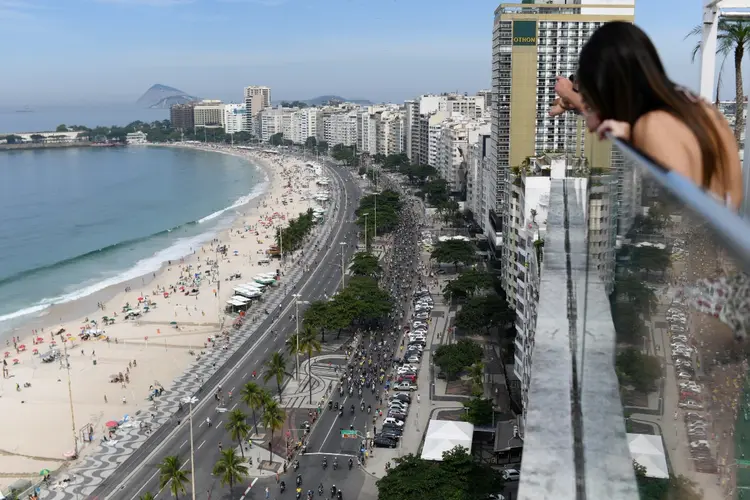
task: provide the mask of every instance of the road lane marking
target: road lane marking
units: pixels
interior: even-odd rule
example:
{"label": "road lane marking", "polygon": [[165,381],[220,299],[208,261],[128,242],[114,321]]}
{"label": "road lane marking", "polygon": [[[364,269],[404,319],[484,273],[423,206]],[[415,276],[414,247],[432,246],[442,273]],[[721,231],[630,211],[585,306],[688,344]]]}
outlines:
{"label": "road lane marking", "polygon": [[[331,171],[344,188],[339,194],[343,194],[344,198],[342,205],[337,205],[339,220],[334,221],[334,225],[325,240],[336,241],[343,233],[344,239],[347,233],[342,229],[347,225],[340,222],[347,222],[342,216],[353,209],[353,204],[358,198],[358,189],[351,198],[346,188],[347,184],[342,174],[331,167]],[[282,318],[293,305],[290,300],[288,305],[281,311],[279,319],[272,321],[270,327],[256,341],[228,372],[217,385],[218,386],[227,381],[239,368],[242,364],[246,363],[254,352],[269,336],[269,332],[273,327],[281,322]],[[133,469],[120,483],[121,487],[130,482],[134,476],[142,471],[146,461],[163,450],[167,443],[173,440],[182,425],[174,428],[166,438],[150,452],[141,464]],[[329,245],[317,262],[331,261],[331,252],[335,245]],[[305,282],[299,287],[300,293],[308,288],[315,273],[311,273]],[[202,398],[193,410],[197,413],[206,406],[208,398]],[[143,490],[144,485],[139,489],[138,493]],[[355,229],[350,224],[351,232]],[[198,425],[202,428],[203,421]],[[138,494],[131,498],[134,500]],[[244,378],[248,378],[246,373]]]}
{"label": "road lane marking", "polygon": [[196,451],[201,449],[200,448],[206,443],[206,440],[204,439],[197,448]]}
{"label": "road lane marking", "polygon": [[186,440],[180,445],[180,449],[181,448],[187,444],[188,442],[188,440]]}

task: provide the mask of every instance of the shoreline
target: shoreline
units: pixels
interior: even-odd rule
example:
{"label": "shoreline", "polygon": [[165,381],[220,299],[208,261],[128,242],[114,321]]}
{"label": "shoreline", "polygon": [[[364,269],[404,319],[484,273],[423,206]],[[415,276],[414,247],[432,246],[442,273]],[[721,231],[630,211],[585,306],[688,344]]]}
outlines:
{"label": "shoreline", "polygon": [[[112,284],[82,297],[51,304],[38,312],[32,312],[7,321],[16,322],[14,326],[5,330],[0,330],[0,342],[17,335],[23,336],[21,332],[31,329],[39,329],[51,327],[58,323],[71,321],[76,318],[98,313],[97,304],[101,302],[107,302],[116,296],[120,290],[126,287],[146,287],[165,270],[169,263],[165,260],[160,263],[158,269],[137,275]],[[263,180],[255,186],[266,184],[265,188],[245,204],[232,209],[225,207],[226,212],[251,209],[257,208],[264,197],[271,188],[273,173],[271,169],[256,158],[250,158],[241,154],[217,150],[211,148],[192,145],[148,144],[148,146],[163,147],[176,147],[186,149],[193,149],[208,152],[226,154],[240,158],[247,162],[250,167],[257,168],[263,175]],[[236,212],[224,227],[206,231],[217,237],[231,230],[236,221],[242,214]],[[28,308],[35,307],[39,304],[32,304]],[[190,256],[187,252],[182,258]],[[124,273],[129,270],[125,269],[120,272]],[[207,214],[203,217],[207,217],[213,214]],[[86,288],[82,284],[80,289]],[[57,318],[54,322],[51,318]],[[203,219],[199,218],[196,222]]]}
{"label": "shoreline", "polygon": [[[56,469],[64,453],[72,448],[68,395],[64,388],[64,372],[60,372],[56,361],[46,365],[38,362],[40,357],[28,354],[33,348],[44,354],[50,344],[51,330],[62,328],[75,335],[79,325],[103,315],[117,315],[114,326],[88,326],[92,329],[103,328],[110,341],[81,340],[71,335],[68,349],[77,429],[91,425],[95,435],[94,446],[83,445],[78,457],[97,446],[99,437],[104,433],[103,423],[123,413],[133,415],[146,408],[145,398],[138,397],[131,386],[138,385],[143,395],[148,387],[157,384],[167,389],[194,359],[192,350],[201,350],[213,337],[217,339],[232,317],[224,314],[224,307],[233,287],[226,277],[240,272],[243,278],[235,284],[247,283],[255,273],[272,271],[279,263],[262,264],[256,260],[271,243],[275,229],[305,210],[303,188],[304,162],[295,159],[270,157],[259,151],[189,145],[163,145],[158,147],[181,147],[238,156],[246,160],[265,174],[267,186],[257,197],[237,208],[229,226],[212,235],[212,239],[178,261],[164,262],[158,270],[111,286],[70,302],[51,306],[46,314],[26,321],[7,334],[21,337],[17,345],[27,344],[27,352],[14,352],[13,345],[6,344],[9,377],[2,379],[0,402],[12,428],[20,431],[0,444],[0,469],[31,475],[42,468]],[[137,297],[151,296],[159,305],[136,321],[123,321],[120,306],[126,303],[136,305]],[[216,273],[197,286],[198,294],[181,293],[176,286],[199,271],[208,275],[207,266]],[[110,385],[107,375],[128,372],[130,383]],[[223,256],[215,251],[221,245],[227,245],[230,252]],[[51,426],[44,416],[48,414],[60,415]],[[44,460],[32,460],[24,456],[51,457]],[[136,360],[139,368],[131,367],[129,360]],[[31,383],[30,387],[16,388],[17,384]],[[10,364],[11,359],[19,359],[19,365]],[[98,309],[97,303],[104,303],[105,309]],[[36,344],[36,335],[44,342]]]}

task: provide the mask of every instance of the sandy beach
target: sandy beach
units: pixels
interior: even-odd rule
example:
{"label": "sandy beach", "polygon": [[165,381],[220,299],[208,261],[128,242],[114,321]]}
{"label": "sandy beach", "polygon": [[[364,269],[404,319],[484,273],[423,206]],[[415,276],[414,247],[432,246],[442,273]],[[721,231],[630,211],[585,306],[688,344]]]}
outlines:
{"label": "sandy beach", "polygon": [[[246,205],[238,208],[232,226],[179,261],[165,262],[160,271],[73,302],[57,305],[45,317],[30,320],[30,326],[3,347],[3,377],[0,381],[0,409],[4,416],[0,440],[0,489],[21,477],[33,478],[43,469],[55,470],[65,462],[65,456],[74,449],[74,434],[71,418],[70,392],[81,457],[98,445],[107,432],[106,422],[141,411],[141,419],[147,419],[150,393],[162,386],[167,392],[172,383],[210,342],[225,342],[237,315],[225,312],[235,286],[253,281],[253,277],[262,273],[275,273],[280,266],[277,259],[268,260],[266,250],[272,245],[276,229],[309,208],[319,206],[311,198],[318,190],[314,171],[299,160],[267,153],[224,147],[186,146],[242,156],[263,169],[269,178],[266,191]],[[69,357],[69,378],[63,362],[65,351]],[[256,313],[251,305],[248,315]]]}

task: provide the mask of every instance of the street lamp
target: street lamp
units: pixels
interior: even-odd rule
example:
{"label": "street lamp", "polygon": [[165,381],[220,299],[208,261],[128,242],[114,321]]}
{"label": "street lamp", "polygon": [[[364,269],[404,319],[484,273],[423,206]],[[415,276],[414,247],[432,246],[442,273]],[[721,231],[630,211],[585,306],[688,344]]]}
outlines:
{"label": "street lamp", "polygon": [[368,225],[367,225],[369,213],[365,213],[361,215],[363,215],[365,219],[364,232],[365,247],[365,251],[367,251],[368,247],[367,242],[367,229]]}
{"label": "street lamp", "polygon": [[343,292],[345,285],[345,254],[344,250],[347,242],[343,242],[343,241],[339,243],[341,247],[341,270],[342,274],[341,281],[341,291]]}
{"label": "street lamp", "polygon": [[297,380],[299,381],[300,368],[299,357],[299,304],[309,304],[309,301],[300,301],[301,294],[297,293],[298,294],[292,294],[295,300],[295,309],[296,331],[296,349],[295,347],[296,355],[296,366]]}
{"label": "street lamp", "polygon": [[189,405],[189,414],[190,436],[190,444],[191,466],[191,478],[192,500],[196,500],[195,485],[195,469],[193,431],[193,422],[192,418],[193,414],[193,405],[199,400],[194,397],[187,397],[183,399],[182,398],[182,402]]}

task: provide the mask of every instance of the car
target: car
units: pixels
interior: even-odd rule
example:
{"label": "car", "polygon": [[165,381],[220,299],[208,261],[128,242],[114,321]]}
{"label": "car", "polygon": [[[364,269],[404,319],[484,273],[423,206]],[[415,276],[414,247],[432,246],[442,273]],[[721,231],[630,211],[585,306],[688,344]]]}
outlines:
{"label": "car", "polygon": [[683,382],[679,384],[680,389],[690,390],[698,393],[702,392],[702,387],[698,384],[695,382],[690,381],[692,382]]}
{"label": "car", "polygon": [[390,401],[399,400],[407,403],[411,403],[411,396],[407,394],[402,393],[398,393],[391,396]]}
{"label": "car", "polygon": [[399,375],[408,374],[412,374],[417,372],[417,368],[414,367],[410,365],[404,365],[400,367],[399,367],[397,371],[398,376]]}
{"label": "car", "polygon": [[688,400],[681,402],[678,403],[678,406],[682,408],[696,409],[701,410],[705,407],[700,403],[696,401],[688,399]]}
{"label": "car", "polygon": [[390,425],[386,424],[381,426],[381,431],[383,432],[387,431],[388,433],[393,434],[398,436],[402,436],[403,434],[403,428],[399,427],[395,425]]}
{"label": "car", "polygon": [[402,412],[396,411],[389,411],[386,416],[386,417],[390,418],[394,418],[397,420],[401,421],[405,421],[407,417],[407,414]]}
{"label": "car", "polygon": [[421,319],[420,320],[429,318],[429,313],[425,312],[420,312],[415,315],[416,320],[417,319]]}
{"label": "car", "polygon": [[426,346],[426,339],[414,339],[416,340],[411,340],[408,344],[408,346],[420,346],[422,347]]}
{"label": "car", "polygon": [[406,415],[408,411],[408,405],[404,406],[402,406],[398,404],[390,404],[388,408],[388,412],[392,412],[399,413]]}
{"label": "car", "polygon": [[421,341],[426,341],[426,333],[420,333],[422,332],[418,333],[414,333],[409,335],[409,338],[410,342]]}
{"label": "car", "polygon": [[417,374],[403,374],[398,377],[397,381],[400,382],[408,381],[411,382],[416,382],[417,378]]}
{"label": "car", "polygon": [[421,361],[420,357],[416,354],[415,354],[409,353],[411,354],[407,354],[404,358],[404,361],[411,364],[420,363]]}
{"label": "car", "polygon": [[376,435],[372,443],[377,447],[396,448],[398,442],[394,439],[386,436],[380,435]]}
{"label": "car", "polygon": [[413,341],[415,342],[410,342],[407,347],[407,350],[413,350],[422,353],[425,347],[422,342],[418,341]]}
{"label": "car", "polygon": [[697,441],[692,441],[689,443],[691,448],[709,448],[710,446],[708,441],[706,440],[695,440]]}
{"label": "car", "polygon": [[677,378],[683,380],[688,380],[693,378],[693,374],[688,373],[684,371],[680,371],[682,372],[678,372],[676,375]]}
{"label": "car", "polygon": [[401,435],[389,429],[384,429],[382,430],[381,431],[380,436],[397,441],[400,439]]}
{"label": "car", "polygon": [[420,321],[414,321],[412,325],[412,327],[416,329],[422,327],[427,328],[428,326],[426,322]]}
{"label": "car", "polygon": [[520,478],[520,472],[516,469],[504,469],[501,473],[503,480],[508,481],[518,481]]}
{"label": "car", "polygon": [[409,382],[401,382],[392,387],[394,388],[393,389],[397,391],[413,391],[417,389],[417,386]]}
{"label": "car", "polygon": [[415,356],[421,360],[422,352],[416,349],[407,349],[405,355],[409,357]]}
{"label": "car", "polygon": [[386,417],[383,421],[384,424],[394,424],[399,427],[402,427],[405,423],[404,421],[393,417]]}

